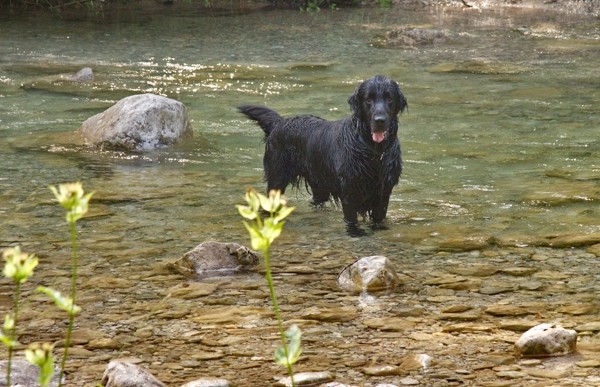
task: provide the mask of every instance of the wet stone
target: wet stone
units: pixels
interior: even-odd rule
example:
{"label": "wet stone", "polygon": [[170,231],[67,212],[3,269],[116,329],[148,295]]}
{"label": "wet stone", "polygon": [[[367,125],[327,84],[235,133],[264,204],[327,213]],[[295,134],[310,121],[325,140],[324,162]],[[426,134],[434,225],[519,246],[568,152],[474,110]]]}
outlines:
{"label": "wet stone", "polygon": [[510,283],[500,282],[489,282],[487,283],[483,283],[480,289],[479,288],[479,293],[487,295],[492,295],[514,291],[514,285]]}
{"label": "wet stone", "polygon": [[[303,372],[294,374],[294,384],[298,386],[312,386],[318,384],[330,382],[334,379],[333,375],[327,371],[321,372]],[[292,386],[291,380],[288,376],[278,381],[277,385],[286,386]]]}
{"label": "wet stone", "polygon": [[600,360],[590,359],[591,360],[585,360],[574,363],[579,367],[586,368],[599,368],[600,366]]}
{"label": "wet stone", "polygon": [[492,305],[486,308],[485,312],[494,316],[513,316],[524,315],[532,313],[526,308],[521,306],[507,305]]}

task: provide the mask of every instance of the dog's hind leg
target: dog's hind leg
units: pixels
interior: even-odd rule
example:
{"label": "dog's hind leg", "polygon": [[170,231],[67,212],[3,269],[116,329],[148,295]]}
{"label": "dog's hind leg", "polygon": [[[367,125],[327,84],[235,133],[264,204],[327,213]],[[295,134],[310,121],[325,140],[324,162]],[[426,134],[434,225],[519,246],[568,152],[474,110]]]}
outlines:
{"label": "dog's hind leg", "polygon": [[265,181],[267,182],[267,192],[274,190],[279,190],[283,195],[287,186],[295,181],[296,177],[293,170],[288,167],[289,163],[287,160],[279,158],[272,152],[266,152],[263,160]]}

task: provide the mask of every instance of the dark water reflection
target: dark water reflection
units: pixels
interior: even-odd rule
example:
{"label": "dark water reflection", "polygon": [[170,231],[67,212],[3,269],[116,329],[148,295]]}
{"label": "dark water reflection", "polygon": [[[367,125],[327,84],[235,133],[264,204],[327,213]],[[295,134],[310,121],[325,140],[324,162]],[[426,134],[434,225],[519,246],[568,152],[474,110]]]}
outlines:
{"label": "dark water reflection", "polygon": [[[154,332],[152,345],[162,347],[157,355],[130,337],[144,338],[145,325],[130,316],[154,315],[162,307],[182,312],[193,305],[163,298],[182,278],[161,271],[161,263],[175,258],[204,240],[248,242],[236,208],[247,186],[262,187],[262,147],[260,130],[235,112],[239,103],[264,103],[285,114],[308,113],[333,119],[348,114],[347,100],[358,81],[380,72],[398,80],[409,101],[409,112],[401,117],[401,137],[405,160],[405,174],[391,199],[387,229],[374,231],[364,226],[368,236],[354,239],[346,234],[339,208],[313,209],[305,192],[290,192],[288,198],[297,208],[276,247],[285,287],[282,291],[290,312],[306,309],[319,298],[324,305],[356,305],[356,298],[337,291],[335,274],[356,256],[385,254],[407,270],[440,249],[490,249],[532,245],[551,236],[574,234],[589,235],[599,232],[600,120],[596,107],[600,106],[600,32],[597,20],[578,15],[515,11],[414,11],[394,10],[345,10],[315,14],[281,11],[229,17],[155,17],[141,23],[103,24],[49,20],[31,25],[21,21],[2,21],[0,40],[0,245],[22,244],[24,249],[41,255],[41,280],[60,288],[69,258],[61,211],[52,204],[48,185],[80,179],[87,190],[96,190],[90,216],[81,222],[83,309],[106,310],[107,316],[91,316],[85,324],[120,340],[118,348],[99,349],[89,374],[95,377],[108,357],[133,356],[147,361],[174,381],[183,381],[194,373],[160,366],[181,361],[166,354],[178,335],[195,330],[220,335],[197,321],[178,320],[172,331]],[[159,93],[186,103],[196,137],[192,142],[164,151],[142,154],[92,150],[81,144],[74,132],[82,121],[125,96],[145,92]],[[380,49],[369,44],[374,37],[400,25],[444,29],[456,38],[443,45],[411,49]],[[196,302],[209,310],[212,305],[268,305],[260,276],[218,279],[223,296]],[[55,82],[55,74],[74,72],[84,66],[92,66],[97,77],[90,86]],[[438,72],[471,60],[491,65],[484,71]],[[498,253],[497,264],[533,264],[511,250]],[[251,358],[253,350],[262,354],[245,366],[271,361],[259,348],[251,347],[240,354]],[[340,331],[327,331],[325,336],[352,335],[362,328],[343,324]],[[376,310],[394,308],[394,295],[389,295]],[[266,370],[242,375],[250,381]],[[516,289],[514,298],[531,296]],[[318,337],[318,326],[305,329]],[[361,380],[350,371],[346,378]],[[40,331],[59,332],[43,326]]]}

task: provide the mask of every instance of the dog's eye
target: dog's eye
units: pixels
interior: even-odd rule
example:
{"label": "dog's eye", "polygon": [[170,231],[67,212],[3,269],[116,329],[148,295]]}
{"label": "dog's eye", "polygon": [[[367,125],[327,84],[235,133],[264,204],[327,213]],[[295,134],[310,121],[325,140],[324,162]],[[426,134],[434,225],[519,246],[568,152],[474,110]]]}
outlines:
{"label": "dog's eye", "polygon": [[373,104],[373,100],[371,98],[367,98],[365,101],[366,105],[371,106]]}

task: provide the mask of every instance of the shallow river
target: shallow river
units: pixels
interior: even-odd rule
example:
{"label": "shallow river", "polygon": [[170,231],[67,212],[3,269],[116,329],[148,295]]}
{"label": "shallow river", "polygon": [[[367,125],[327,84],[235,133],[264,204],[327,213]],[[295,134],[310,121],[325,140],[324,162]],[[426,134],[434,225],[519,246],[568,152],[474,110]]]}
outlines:
{"label": "shallow river", "polygon": [[[41,265],[30,287],[40,284],[68,288],[69,250],[67,229],[47,185],[80,179],[87,191],[96,191],[89,216],[80,222],[81,256],[80,337],[70,369],[73,386],[98,382],[108,359],[130,357],[171,385],[205,376],[225,377],[238,385],[268,385],[273,376],[283,374],[270,360],[276,337],[263,277],[255,274],[188,282],[164,266],[205,240],[250,244],[234,204],[241,204],[246,186],[262,189],[262,131],[236,112],[235,106],[245,103],[265,104],[285,114],[308,113],[335,120],[350,112],[346,101],[359,81],[380,72],[398,80],[410,106],[399,123],[405,174],[392,194],[386,229],[373,231],[365,224],[366,237],[347,236],[339,208],[314,209],[305,191],[287,193],[296,209],[274,247],[276,277],[286,320],[296,320],[305,332],[305,357],[298,370],[331,370],[339,381],[369,386],[384,381],[396,383],[408,375],[423,385],[502,383],[504,371],[522,372],[505,385],[529,385],[538,379],[511,358],[511,344],[528,325],[502,326],[505,318],[539,322],[554,321],[573,327],[593,321],[598,312],[597,258],[600,228],[600,114],[600,26],[597,19],[575,14],[528,11],[358,9],[308,13],[277,11],[237,16],[149,17],[126,23],[100,23],[51,20],[0,20],[0,247],[17,244],[41,257]],[[145,153],[103,152],[83,145],[76,132],[81,122],[126,96],[149,91],[182,101],[187,106],[196,138],[172,149]],[[405,278],[404,289],[375,297],[344,294],[335,284],[338,271],[359,256],[388,255]],[[32,293],[21,342],[59,340],[63,333],[63,317]],[[447,42],[410,48],[380,48],[380,36],[393,29],[406,26],[444,30]],[[373,376],[367,365],[401,364],[403,355],[426,352],[435,360],[429,373],[407,369],[390,376]],[[571,386],[599,383],[598,368],[576,366],[574,361],[563,366]],[[92,84],[74,84],[56,79],[59,74],[73,73],[89,65],[96,75]],[[586,331],[588,357],[598,360],[598,329]],[[498,304],[522,306],[521,314],[496,315],[485,308]],[[1,309],[10,307],[10,286],[2,284]],[[444,309],[459,305],[461,318],[444,318]],[[206,287],[205,292],[186,294],[181,286]],[[562,310],[573,303],[590,307],[582,310]],[[458,269],[491,267],[475,274]],[[531,368],[552,368],[544,364],[525,365]],[[453,329],[459,323],[473,326]]]}

